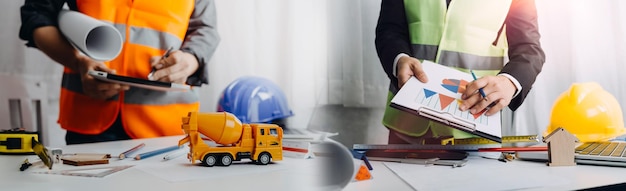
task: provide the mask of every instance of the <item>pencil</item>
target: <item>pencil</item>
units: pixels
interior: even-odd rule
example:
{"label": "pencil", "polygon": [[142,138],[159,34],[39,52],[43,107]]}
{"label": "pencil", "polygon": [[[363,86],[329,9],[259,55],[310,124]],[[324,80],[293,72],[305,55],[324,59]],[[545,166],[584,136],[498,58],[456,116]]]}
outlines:
{"label": "pencil", "polygon": [[[483,88],[479,88],[479,92],[482,96],[485,101],[487,101],[487,98],[485,93],[484,92]],[[474,70],[470,70],[470,74],[471,73],[474,80],[477,80],[477,78],[474,72],[472,71]]]}
{"label": "pencil", "polygon": [[[187,152],[186,151],[185,149],[180,149],[172,153],[168,154],[163,157],[164,160],[169,160],[174,159],[183,155]],[[181,146],[183,147],[179,147],[182,148],[187,147],[185,146]]]}
{"label": "pencil", "polygon": [[157,155],[172,151],[177,149],[181,147],[178,146],[173,146],[169,147],[152,151],[144,153],[139,154],[135,156],[135,160],[139,160],[151,157]]}
{"label": "pencil", "polygon": [[136,151],[145,146],[145,145],[146,144],[142,143],[138,145],[120,154],[119,157],[121,159],[123,159],[128,155]]}
{"label": "pencil", "polygon": [[494,148],[479,148],[478,151],[481,152],[514,152],[533,151],[548,151],[548,148],[544,146],[542,147],[512,147]]}

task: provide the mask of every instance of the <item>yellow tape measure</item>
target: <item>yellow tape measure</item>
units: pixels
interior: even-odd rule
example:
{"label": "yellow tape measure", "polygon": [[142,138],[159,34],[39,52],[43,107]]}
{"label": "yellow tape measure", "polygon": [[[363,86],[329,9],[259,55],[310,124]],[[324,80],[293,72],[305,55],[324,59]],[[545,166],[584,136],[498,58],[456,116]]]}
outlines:
{"label": "yellow tape measure", "polygon": [[33,139],[38,140],[38,136],[37,132],[28,132],[22,129],[13,129],[9,130],[0,130],[0,154],[34,154],[33,148],[34,144],[30,141]]}
{"label": "yellow tape measure", "polygon": [[[540,141],[538,135],[522,135],[520,136],[503,136],[502,139],[502,143],[509,143],[528,142],[538,142]],[[454,144],[457,145],[461,145],[480,144],[498,144],[497,142],[484,138],[466,138],[464,139],[454,139]]]}

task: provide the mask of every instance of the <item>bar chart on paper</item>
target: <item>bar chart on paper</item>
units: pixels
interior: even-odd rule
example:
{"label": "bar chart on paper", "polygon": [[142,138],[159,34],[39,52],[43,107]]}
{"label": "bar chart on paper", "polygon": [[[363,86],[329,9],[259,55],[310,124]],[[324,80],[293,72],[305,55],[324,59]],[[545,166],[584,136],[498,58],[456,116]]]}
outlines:
{"label": "bar chart on paper", "polygon": [[422,64],[423,69],[428,75],[429,80],[425,83],[418,81],[415,77],[411,77],[397,93],[392,99],[390,105],[394,108],[434,120],[439,121],[451,127],[459,129],[497,142],[501,142],[501,126],[500,111],[494,114],[489,116],[484,115],[485,111],[472,114],[468,111],[460,111],[458,106],[462,104],[461,95],[466,91],[466,87],[473,79],[471,74],[425,60]]}
{"label": "bar chart on paper", "polygon": [[[414,100],[416,103],[421,104],[430,108],[452,114],[458,118],[466,120],[470,122],[481,124],[486,126],[489,125],[487,117],[483,115],[484,111],[472,115],[469,111],[459,111],[459,106],[462,102],[460,99],[440,93],[424,88],[422,88],[417,94]],[[445,79],[442,84],[446,89],[456,93],[459,91],[464,91],[464,86],[458,86],[454,87],[445,83],[448,81],[455,81],[453,80]],[[459,82],[467,84],[467,81],[462,80],[455,80]]]}

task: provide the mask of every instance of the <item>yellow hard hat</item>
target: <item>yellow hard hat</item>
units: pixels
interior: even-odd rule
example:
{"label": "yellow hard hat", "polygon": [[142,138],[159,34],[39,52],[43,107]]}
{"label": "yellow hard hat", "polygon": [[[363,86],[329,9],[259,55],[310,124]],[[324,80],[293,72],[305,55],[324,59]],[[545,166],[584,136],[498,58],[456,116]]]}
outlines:
{"label": "yellow hard hat", "polygon": [[552,108],[550,124],[544,133],[544,137],[553,131],[560,127],[565,129],[576,136],[582,142],[589,142],[607,140],[621,135],[626,133],[621,109],[619,104],[613,95],[606,91],[598,83],[574,83],[569,89],[561,94],[557,99]]}

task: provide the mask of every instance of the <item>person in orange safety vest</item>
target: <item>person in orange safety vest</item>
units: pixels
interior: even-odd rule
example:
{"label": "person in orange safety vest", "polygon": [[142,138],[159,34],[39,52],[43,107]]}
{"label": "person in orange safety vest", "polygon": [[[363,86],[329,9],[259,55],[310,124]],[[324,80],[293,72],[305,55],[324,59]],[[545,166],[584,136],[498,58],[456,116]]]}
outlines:
{"label": "person in orange safety vest", "polygon": [[[66,139],[67,144],[73,144],[175,135],[184,134],[180,128],[180,118],[189,112],[198,110],[199,106],[197,88],[184,92],[150,90],[119,84],[100,81],[88,75],[88,71],[93,70],[101,71],[139,78],[146,78],[153,68],[157,69],[150,78],[158,81],[180,83],[196,86],[208,83],[208,62],[212,56],[220,40],[216,28],[216,13],[214,0],[165,0],[156,2],[148,0],[121,1],[113,0],[90,1],[84,0],[67,1],[41,0],[26,0],[21,9],[21,19],[20,38],[27,41],[27,46],[37,48],[64,67],[60,100],[60,110],[58,122],[63,129],[67,130]],[[113,60],[102,62],[94,60],[80,53],[69,43],[59,30],[57,18],[65,2],[73,10],[113,25],[123,37],[123,47],[121,53]],[[167,58],[160,59],[169,47],[175,48]]]}

